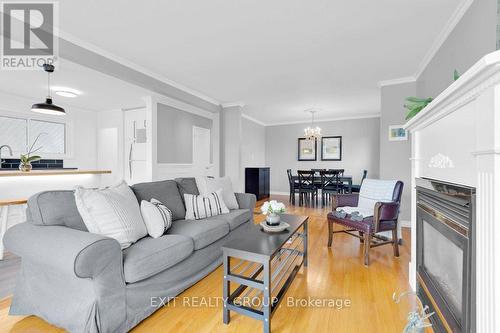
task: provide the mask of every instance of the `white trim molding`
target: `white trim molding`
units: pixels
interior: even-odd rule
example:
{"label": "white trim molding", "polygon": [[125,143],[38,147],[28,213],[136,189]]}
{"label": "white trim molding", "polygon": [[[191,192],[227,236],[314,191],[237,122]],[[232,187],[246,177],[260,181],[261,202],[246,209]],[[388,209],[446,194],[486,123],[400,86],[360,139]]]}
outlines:
{"label": "white trim molding", "polygon": [[426,54],[420,63],[413,77],[418,79],[425,70],[438,51],[455,28],[472,4],[475,0],[462,0],[458,7],[452,15],[448,20],[445,26],[433,43],[431,47]]}
{"label": "white trim molding", "polygon": [[[380,113],[375,113],[377,114],[370,114],[355,116],[336,117],[320,119],[315,119],[315,123],[329,122],[331,121],[352,120],[362,119],[375,118],[380,118]],[[301,120],[299,121],[282,122],[274,123],[268,123],[263,126],[280,126],[284,125],[305,124],[310,124],[310,120]]]}
{"label": "white trim molding", "polygon": [[244,118],[257,124],[262,126],[266,126],[266,124],[258,120],[243,113],[242,114],[242,118]]}
{"label": "white trim molding", "polygon": [[387,86],[403,84],[408,83],[415,83],[417,79],[413,76],[407,76],[409,77],[404,77],[386,80],[379,81],[378,84],[379,87],[383,87]]}
{"label": "white trim molding", "polygon": [[238,102],[233,102],[223,103],[219,105],[223,108],[238,107],[243,108],[245,105],[245,103],[240,101],[236,101]]}

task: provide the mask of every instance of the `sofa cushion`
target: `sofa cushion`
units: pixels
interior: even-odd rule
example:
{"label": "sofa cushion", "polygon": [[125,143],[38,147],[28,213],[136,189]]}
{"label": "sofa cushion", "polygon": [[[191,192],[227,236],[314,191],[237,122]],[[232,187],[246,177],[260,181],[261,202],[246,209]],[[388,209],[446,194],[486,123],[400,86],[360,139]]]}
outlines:
{"label": "sofa cushion", "polygon": [[32,196],[28,200],[28,210],[27,208],[28,219],[32,224],[39,225],[62,225],[74,229],[84,231],[88,231],[78,210],[75,202],[74,191],[66,190],[61,190],[57,191],[47,191],[38,193]]}
{"label": "sofa cushion", "polygon": [[133,185],[132,188],[137,198],[139,203],[143,200],[149,201],[154,198],[160,201],[172,211],[174,221],[180,219],[184,219],[186,213],[183,201],[176,183],[174,180],[166,180],[164,181],[141,183]]}
{"label": "sofa cushion", "polygon": [[123,251],[124,269],[125,282],[130,283],[140,281],[159,273],[173,266],[188,257],[194,250],[193,242],[191,238],[180,235],[165,235],[158,238],[145,237]]}
{"label": "sofa cushion", "polygon": [[220,239],[229,233],[230,230],[228,222],[220,216],[219,216],[198,220],[182,220],[174,221],[171,228],[167,232],[167,234],[188,236],[193,240],[195,250],[201,249]]}
{"label": "sofa cushion", "polygon": [[218,217],[223,218],[224,218],[229,225],[231,231],[235,229],[242,224],[250,220],[252,216],[251,217],[251,213],[249,209],[234,209],[236,210],[231,210],[230,213],[221,215]]}
{"label": "sofa cushion", "polygon": [[192,178],[176,178],[175,181],[176,181],[182,198],[184,198],[184,194],[186,194],[199,195],[198,186],[197,188],[195,177],[190,177]]}

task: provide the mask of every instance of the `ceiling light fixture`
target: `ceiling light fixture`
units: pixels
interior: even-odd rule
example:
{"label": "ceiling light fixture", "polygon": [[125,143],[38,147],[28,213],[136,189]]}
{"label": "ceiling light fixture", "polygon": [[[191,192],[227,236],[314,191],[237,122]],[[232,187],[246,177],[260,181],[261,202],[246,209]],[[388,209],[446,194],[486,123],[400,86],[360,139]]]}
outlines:
{"label": "ceiling light fixture", "polygon": [[55,90],[55,94],[63,97],[74,98],[78,96],[79,95],[75,93],[70,91],[64,90]]}
{"label": "ceiling light fixture", "polygon": [[317,126],[315,128],[314,123],[314,116],[316,112],[317,114],[317,110],[307,110],[305,111],[311,113],[312,118],[311,125],[304,129],[304,131],[306,139],[310,140],[317,139],[321,137],[321,128]]}
{"label": "ceiling light fixture", "polygon": [[73,98],[77,97],[82,94],[82,92],[78,90],[72,88],[61,86],[54,86],[52,87],[51,88],[52,93],[53,92],[57,95],[64,97]]}
{"label": "ceiling light fixture", "polygon": [[48,94],[45,101],[41,103],[33,104],[31,108],[31,111],[39,113],[47,114],[52,115],[65,115],[66,113],[63,108],[53,104],[52,99],[50,92],[51,92],[50,87],[50,73],[54,72],[55,66],[48,64],[44,64],[43,67],[44,71],[48,73]]}

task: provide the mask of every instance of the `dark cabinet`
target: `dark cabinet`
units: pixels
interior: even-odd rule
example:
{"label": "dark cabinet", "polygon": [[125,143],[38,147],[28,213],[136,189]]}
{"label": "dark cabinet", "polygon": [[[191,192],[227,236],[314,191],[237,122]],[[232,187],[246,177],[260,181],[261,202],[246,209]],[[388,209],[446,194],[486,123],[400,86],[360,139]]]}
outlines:
{"label": "dark cabinet", "polygon": [[255,194],[258,200],[260,200],[269,197],[270,193],[270,168],[266,167],[259,168],[245,168],[245,192]]}

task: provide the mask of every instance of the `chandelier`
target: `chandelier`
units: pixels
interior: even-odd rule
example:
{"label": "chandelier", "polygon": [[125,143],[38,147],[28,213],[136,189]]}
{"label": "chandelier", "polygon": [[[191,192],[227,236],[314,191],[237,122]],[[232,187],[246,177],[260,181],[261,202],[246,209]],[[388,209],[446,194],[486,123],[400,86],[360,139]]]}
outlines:
{"label": "chandelier", "polygon": [[313,140],[321,137],[321,128],[317,126],[315,128],[314,123],[314,119],[315,113],[318,111],[314,110],[307,110],[306,112],[312,113],[311,114],[312,118],[311,125],[304,129],[304,131],[306,139],[311,140]]}

